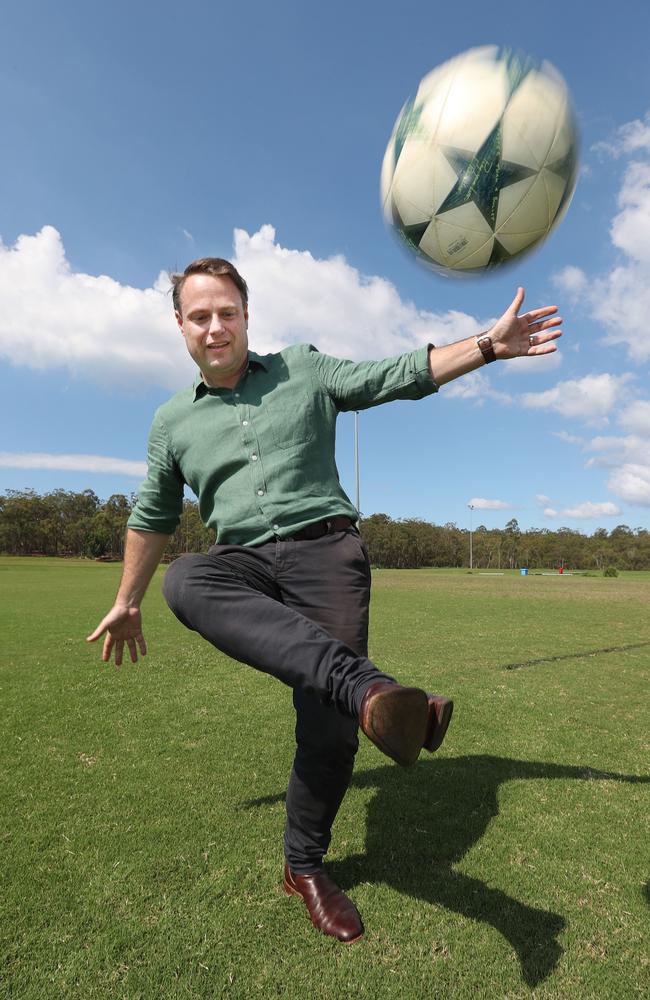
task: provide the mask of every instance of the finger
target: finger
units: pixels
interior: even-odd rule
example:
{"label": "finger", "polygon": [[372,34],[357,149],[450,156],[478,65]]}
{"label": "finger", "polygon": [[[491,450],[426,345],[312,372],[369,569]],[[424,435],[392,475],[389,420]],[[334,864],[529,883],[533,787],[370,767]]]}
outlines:
{"label": "finger", "polygon": [[97,640],[101,636],[105,630],[105,628],[102,621],[97,627],[91,634],[86,637],[86,642],[93,642]]}
{"label": "finger", "polygon": [[533,356],[540,354],[552,353],[556,351],[557,347],[554,341],[560,337],[561,333],[558,332],[551,335],[531,338],[528,348],[526,352],[526,356]]}
{"label": "finger", "polygon": [[106,637],[103,645],[102,656],[102,660],[107,663],[110,660],[111,652],[113,645],[113,639],[109,633]]}
{"label": "finger", "polygon": [[536,322],[543,317],[552,315],[557,312],[558,308],[556,305],[552,305],[539,308],[539,309],[529,311],[525,314],[525,318],[529,324]]}
{"label": "finger", "polygon": [[529,327],[529,332],[540,331],[560,326],[563,322],[562,317],[557,316],[547,320],[537,322]]}
{"label": "finger", "polygon": [[535,334],[528,335],[528,346],[533,347],[545,344],[555,340],[562,336],[562,330],[552,330],[545,333]]}
{"label": "finger", "polygon": [[147,654],[147,649],[146,642],[143,635],[140,634],[136,636],[136,640],[138,644],[140,651],[143,656]]}
{"label": "finger", "polygon": [[547,321],[549,322],[532,325],[528,328],[527,333],[529,344],[544,342],[545,339],[557,336],[561,336],[562,332],[560,328],[560,322]]}
{"label": "finger", "polygon": [[517,291],[517,293],[511,304],[510,309],[514,314],[518,314],[519,311],[523,303],[525,296],[525,292],[524,288],[520,286]]}
{"label": "finger", "polygon": [[540,356],[556,352],[557,348],[555,344],[551,343],[548,344],[531,346],[527,351],[526,356]]}
{"label": "finger", "polygon": [[528,323],[528,332],[531,333],[552,327],[561,325],[563,321],[562,317],[558,316],[553,316],[552,318],[546,319],[540,319],[535,322]]}
{"label": "finger", "polygon": [[123,657],[123,652],[124,640],[117,640],[115,644],[115,665],[119,667],[122,663]]}
{"label": "finger", "polygon": [[135,641],[132,637],[126,641],[128,646],[131,660],[133,663],[137,662],[138,657],[137,656],[137,651]]}

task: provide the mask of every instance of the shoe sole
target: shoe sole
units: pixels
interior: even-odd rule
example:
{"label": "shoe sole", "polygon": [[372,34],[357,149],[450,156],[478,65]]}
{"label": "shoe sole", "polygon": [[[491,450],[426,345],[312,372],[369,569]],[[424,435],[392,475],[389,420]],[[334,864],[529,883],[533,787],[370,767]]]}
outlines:
{"label": "shoe sole", "polygon": [[[423,747],[430,752],[435,752],[441,745],[445,737],[453,712],[453,701],[449,699],[436,698],[436,702],[433,701],[433,696],[429,696],[429,722],[426,737],[423,743]],[[436,712],[436,703],[438,708]]]}
{"label": "shoe sole", "polygon": [[427,694],[420,689],[397,686],[393,690],[389,687],[377,693],[370,701],[364,714],[363,730],[370,740],[386,755],[404,767],[410,766],[416,761],[423,746],[427,732],[429,711]]}

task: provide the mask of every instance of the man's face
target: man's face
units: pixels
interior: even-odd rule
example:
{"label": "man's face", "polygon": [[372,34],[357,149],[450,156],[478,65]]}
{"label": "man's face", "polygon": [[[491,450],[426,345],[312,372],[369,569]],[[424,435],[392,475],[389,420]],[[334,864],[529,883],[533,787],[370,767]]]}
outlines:
{"label": "man's face", "polygon": [[213,387],[233,388],[246,366],[248,349],[247,325],[248,321],[248,312],[244,305],[239,291],[229,275],[215,276],[204,274],[194,274],[187,278],[182,288],[180,298],[181,311],[176,311],[175,315],[190,354],[200,369],[205,383]]}

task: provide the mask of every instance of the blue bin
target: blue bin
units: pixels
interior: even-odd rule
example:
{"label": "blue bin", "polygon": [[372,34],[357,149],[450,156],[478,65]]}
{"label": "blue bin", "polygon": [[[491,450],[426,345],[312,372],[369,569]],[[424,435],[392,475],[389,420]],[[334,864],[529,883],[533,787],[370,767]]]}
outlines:
{"label": "blue bin", "polygon": [[520,575],[523,576],[527,576],[528,574],[528,568],[526,567],[524,568],[520,568]]}

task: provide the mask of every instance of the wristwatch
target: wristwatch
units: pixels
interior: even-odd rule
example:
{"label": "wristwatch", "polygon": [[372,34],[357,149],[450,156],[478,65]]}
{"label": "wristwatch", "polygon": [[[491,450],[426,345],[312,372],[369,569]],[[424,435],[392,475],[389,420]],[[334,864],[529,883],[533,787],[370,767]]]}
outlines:
{"label": "wristwatch", "polygon": [[486,365],[496,360],[496,358],[491,337],[486,332],[477,338],[477,345],[483,355]]}

